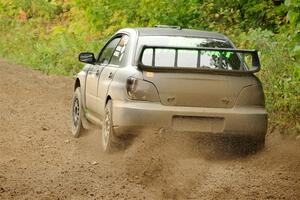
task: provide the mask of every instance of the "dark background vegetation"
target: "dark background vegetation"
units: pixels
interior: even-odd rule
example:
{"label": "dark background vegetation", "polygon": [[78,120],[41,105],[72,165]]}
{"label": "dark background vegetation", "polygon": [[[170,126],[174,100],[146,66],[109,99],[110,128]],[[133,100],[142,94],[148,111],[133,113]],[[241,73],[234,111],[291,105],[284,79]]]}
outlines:
{"label": "dark background vegetation", "polygon": [[97,53],[108,37],[120,28],[129,27],[152,26],[159,24],[177,25],[187,28],[216,31],[223,33],[233,40],[238,48],[247,48],[259,50],[263,69],[257,74],[262,80],[266,95],[266,103],[270,118],[271,127],[279,128],[283,134],[296,135],[300,133],[300,72],[299,68],[300,62],[300,0],[209,0],[91,0],[87,1],[83,0],[0,0],[0,57],[23,64],[50,74],[72,75],[79,71],[82,66],[77,62],[77,54],[82,51],[91,51]]}

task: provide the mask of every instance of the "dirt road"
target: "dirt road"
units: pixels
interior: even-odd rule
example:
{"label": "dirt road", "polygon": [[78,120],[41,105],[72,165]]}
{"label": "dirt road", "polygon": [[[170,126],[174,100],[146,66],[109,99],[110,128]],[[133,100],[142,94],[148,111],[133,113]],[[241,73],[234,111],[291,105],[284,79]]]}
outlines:
{"label": "dirt road", "polygon": [[109,155],[102,153],[100,146],[100,130],[90,130],[77,139],[71,137],[69,121],[69,114],[73,83],[73,79],[62,77],[44,75],[37,71],[0,61],[0,199],[300,199],[300,141],[293,141],[282,139],[276,131],[269,133],[265,149],[255,154],[246,156],[232,151],[226,152],[227,145],[215,141],[205,142],[197,142],[188,136],[183,137],[178,134],[166,133],[145,134],[134,141],[125,152]]}

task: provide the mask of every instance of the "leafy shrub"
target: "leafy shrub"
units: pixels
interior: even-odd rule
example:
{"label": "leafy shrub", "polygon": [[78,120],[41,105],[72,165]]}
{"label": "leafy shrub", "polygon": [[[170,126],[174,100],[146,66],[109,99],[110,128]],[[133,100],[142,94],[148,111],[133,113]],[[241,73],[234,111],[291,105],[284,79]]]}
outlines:
{"label": "leafy shrub", "polygon": [[289,8],[288,11],[287,17],[290,23],[290,31],[293,39],[292,43],[293,47],[292,50],[293,56],[299,60],[300,60],[300,0],[286,0],[285,3],[288,8]]}

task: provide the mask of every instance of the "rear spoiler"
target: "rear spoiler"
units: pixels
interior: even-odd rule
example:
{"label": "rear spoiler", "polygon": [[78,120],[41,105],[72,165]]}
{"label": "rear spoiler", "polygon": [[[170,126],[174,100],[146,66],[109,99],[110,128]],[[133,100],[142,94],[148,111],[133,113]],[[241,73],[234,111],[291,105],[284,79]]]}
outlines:
{"label": "rear spoiler", "polygon": [[[260,62],[257,50],[240,49],[226,48],[222,48],[200,47],[188,47],[166,46],[158,46],[160,45],[154,46],[153,46],[146,45],[142,46],[141,51],[138,58],[138,62],[137,66],[142,70],[155,72],[180,72],[207,72],[211,73],[211,72],[224,74],[223,73],[229,74],[227,73],[238,74],[251,74],[259,71],[260,69]],[[213,69],[209,69],[197,67],[198,68],[176,67],[165,67],[161,66],[159,67],[155,67],[155,54],[153,54],[152,59],[152,66],[147,65],[143,64],[142,60],[144,52],[147,49],[153,49],[153,52],[155,52],[155,49],[173,49],[176,51],[175,58],[176,60],[178,57],[178,50],[194,50],[198,51],[198,59],[199,61],[200,52],[203,51],[212,51],[227,52],[246,53],[250,54],[252,57],[252,69],[250,70],[245,71],[239,70],[231,70]],[[241,60],[241,57],[238,53],[238,55]]]}

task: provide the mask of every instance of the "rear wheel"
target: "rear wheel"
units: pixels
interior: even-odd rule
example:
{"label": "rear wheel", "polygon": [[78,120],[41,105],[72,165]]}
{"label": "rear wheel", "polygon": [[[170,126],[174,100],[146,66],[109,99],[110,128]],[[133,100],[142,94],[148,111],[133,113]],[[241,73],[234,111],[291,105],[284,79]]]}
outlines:
{"label": "rear wheel", "polygon": [[81,96],[81,92],[80,87],[77,87],[74,93],[72,103],[72,108],[71,112],[72,124],[71,123],[72,131],[72,135],[76,138],[80,136],[80,132],[81,133],[83,128],[82,123],[83,112],[82,105]]}
{"label": "rear wheel", "polygon": [[102,127],[102,146],[104,151],[109,153],[113,152],[117,150],[121,147],[121,140],[115,134],[113,130],[113,120],[112,115],[113,117],[112,108],[112,102],[113,101],[109,100],[106,105],[105,108],[105,113],[103,122]]}

